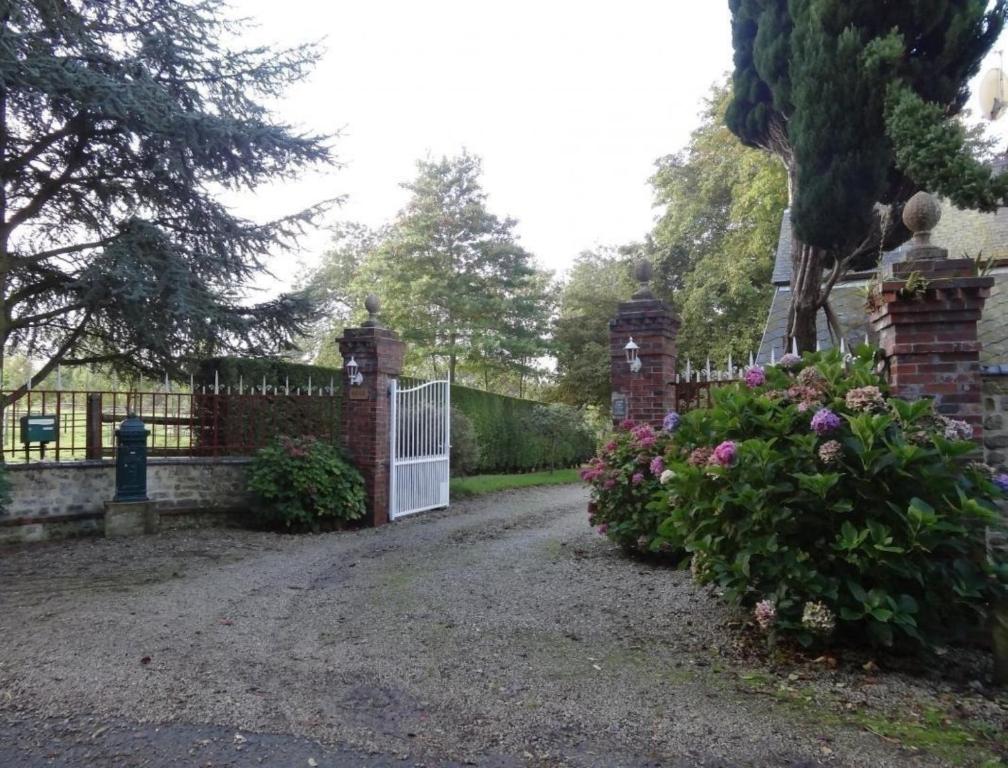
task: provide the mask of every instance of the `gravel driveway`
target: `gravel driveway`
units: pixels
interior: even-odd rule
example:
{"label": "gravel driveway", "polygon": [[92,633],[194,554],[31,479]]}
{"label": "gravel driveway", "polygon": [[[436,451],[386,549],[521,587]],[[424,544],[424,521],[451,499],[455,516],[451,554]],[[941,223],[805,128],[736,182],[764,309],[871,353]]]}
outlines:
{"label": "gravel driveway", "polygon": [[[690,583],[688,575],[628,559],[585,526],[586,492],[580,487],[554,487],[499,494],[375,530],[301,537],[232,530],[174,532],[129,540],[83,540],[0,551],[0,766],[246,766],[692,766],[907,765],[908,754],[870,733],[838,726],[826,732],[770,699],[741,692],[719,666],[718,648],[732,637],[732,614]],[[934,765],[918,754],[912,764]]]}

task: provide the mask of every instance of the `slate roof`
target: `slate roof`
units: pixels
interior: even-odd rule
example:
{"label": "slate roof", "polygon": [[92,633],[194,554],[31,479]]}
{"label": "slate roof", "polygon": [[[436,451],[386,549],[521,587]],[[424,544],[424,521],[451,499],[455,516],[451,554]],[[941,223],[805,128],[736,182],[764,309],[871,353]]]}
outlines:
{"label": "slate roof", "polygon": [[[931,236],[935,244],[948,249],[950,257],[976,257],[979,252],[983,258],[1008,259],[1008,207],[991,214],[959,209],[945,203],[942,217]],[[757,358],[760,363],[769,363],[773,348],[778,358],[783,352],[790,296],[791,256],[791,231],[789,211],[784,211],[772,279],[775,289]],[[990,273],[996,280],[978,329],[983,348],[980,361],[989,366],[1003,366],[1008,374],[1008,268],[999,268]],[[864,290],[871,273],[850,273],[832,289],[831,304],[839,317],[844,337],[850,342],[860,343],[867,332],[872,340],[864,304]],[[823,349],[832,346],[824,314],[821,310],[817,318],[818,339]],[[883,254],[881,262],[885,264],[901,259],[903,247]]]}

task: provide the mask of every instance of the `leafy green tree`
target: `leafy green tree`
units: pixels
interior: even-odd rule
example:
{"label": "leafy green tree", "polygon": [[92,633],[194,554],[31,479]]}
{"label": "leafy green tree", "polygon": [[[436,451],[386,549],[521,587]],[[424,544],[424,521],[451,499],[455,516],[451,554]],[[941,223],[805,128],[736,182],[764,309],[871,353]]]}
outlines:
{"label": "leafy green tree", "polygon": [[608,409],[610,397],[610,359],[608,323],[615,315],[619,302],[628,300],[636,288],[631,277],[632,254],[638,249],[632,246],[623,249],[605,248],[583,252],[576,259],[562,288],[558,315],[554,323],[553,336],[557,366],[554,399],[574,405],[593,405]]}
{"label": "leafy green tree", "polygon": [[364,300],[370,289],[357,278],[363,265],[389,234],[388,227],[373,228],[357,222],[342,222],[334,225],[331,246],[323,253],[319,265],[305,281],[302,287],[304,293],[317,309],[317,318],[299,345],[308,351],[316,365],[340,367],[342,363],[337,342],[345,326],[365,320]]}
{"label": "leafy green tree", "polygon": [[313,46],[281,50],[232,47],[243,27],[224,18],[232,9],[221,0],[9,0],[0,4],[0,341],[0,353],[15,349],[43,361],[34,376],[40,382],[59,364],[110,364],[158,375],[177,370],[182,358],[239,351],[255,354],[288,346],[303,329],[309,306],[302,296],[287,296],[251,305],[245,287],[263,268],[262,255],[291,245],[304,226],[314,222],[324,204],[264,224],[240,218],[214,197],[217,190],[253,189],[266,182],[295,178],[311,167],[333,161],[327,137],[300,133],[271,114],[263,104],[306,75],[319,54]]}
{"label": "leafy green tree", "polygon": [[781,220],[787,201],[786,173],[782,164],[765,152],[743,146],[724,124],[724,113],[732,94],[728,86],[715,84],[703,108],[700,125],[693,133],[685,150],[659,159],[651,182],[662,213],[652,233],[650,249],[655,260],[658,293],[677,307],[682,321],[678,341],[678,356],[700,364],[708,355],[720,364],[732,353],[738,361],[758,345],[772,294],[770,279]]}
{"label": "leafy green tree", "polygon": [[897,3],[879,3],[874,0],[730,0],[734,49],[733,100],[726,114],[727,125],[745,144],[774,152],[787,166],[794,237],[790,334],[804,351],[815,347],[815,313],[823,307],[829,316],[828,298],[831,288],[850,266],[871,266],[880,251],[897,246],[910,235],[900,221],[904,203],[923,186],[962,205],[991,209],[1004,199],[1008,181],[997,180],[970,155],[967,132],[955,120],[967,100],[969,80],[1000,33],[1008,10],[1005,0],[909,0]]}
{"label": "leafy green tree", "polygon": [[486,194],[480,185],[481,161],[466,152],[457,157],[419,161],[417,179],[403,186],[412,193],[411,199],[389,228],[388,233],[358,270],[357,283],[380,295],[383,319],[409,343],[411,364],[435,375],[446,375],[453,383],[461,368],[506,369],[527,375],[547,348],[546,332],[550,306],[545,288],[549,278],[536,268],[530,254],[517,243],[513,219],[500,219],[486,209]]}

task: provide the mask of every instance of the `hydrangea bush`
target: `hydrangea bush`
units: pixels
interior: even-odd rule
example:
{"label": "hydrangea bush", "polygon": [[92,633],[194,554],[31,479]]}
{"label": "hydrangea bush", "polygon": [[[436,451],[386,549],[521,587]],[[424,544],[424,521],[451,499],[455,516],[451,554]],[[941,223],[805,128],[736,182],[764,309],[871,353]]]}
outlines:
{"label": "hydrangea bush", "polygon": [[671,444],[672,435],[679,424],[678,414],[670,413],[666,418],[662,429],[657,431],[649,425],[626,421],[620,425],[620,429],[581,472],[581,477],[593,486],[592,501],[589,507],[589,523],[625,548],[645,552],[669,554],[671,549],[658,534],[658,526],[666,516],[666,511],[655,499],[662,482],[671,479],[663,458]]}
{"label": "hydrangea bush", "polygon": [[258,500],[255,510],[260,522],[269,525],[281,525],[294,530],[317,530],[361,518],[367,512],[363,480],[359,472],[344,459],[339,448],[310,436],[296,437],[281,436],[257,452],[248,468],[247,487]]}
{"label": "hydrangea bush", "polygon": [[[694,579],[720,586],[728,598],[753,610],[754,624],[773,635],[792,635],[805,644],[841,637],[884,645],[945,640],[950,632],[978,625],[991,604],[1005,597],[1008,569],[987,559],[985,528],[1003,524],[997,505],[1004,499],[1008,481],[977,462],[969,425],[936,414],[930,401],[909,402],[890,397],[884,381],[873,371],[874,351],[866,346],[845,360],[836,352],[809,354],[759,371],[713,392],[713,407],[680,415],[674,433],[659,433],[656,443],[644,447],[629,431],[615,440],[616,451],[602,456],[593,497],[615,539],[632,517],[636,536],[648,538],[648,549],[690,552]],[[626,467],[649,462],[659,455],[665,482],[648,483],[653,497],[642,499],[644,488],[619,481]],[[653,532],[642,526],[658,519]],[[619,487],[624,497],[606,495]]]}

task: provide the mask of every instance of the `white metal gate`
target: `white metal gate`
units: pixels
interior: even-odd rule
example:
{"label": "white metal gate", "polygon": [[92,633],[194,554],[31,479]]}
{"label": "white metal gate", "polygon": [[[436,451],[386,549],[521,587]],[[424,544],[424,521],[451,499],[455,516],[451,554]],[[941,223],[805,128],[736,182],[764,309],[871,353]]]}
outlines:
{"label": "white metal gate", "polygon": [[410,514],[449,505],[450,435],[450,387],[448,381],[434,381],[399,390],[397,381],[393,380],[390,387],[390,519],[394,520]]}

